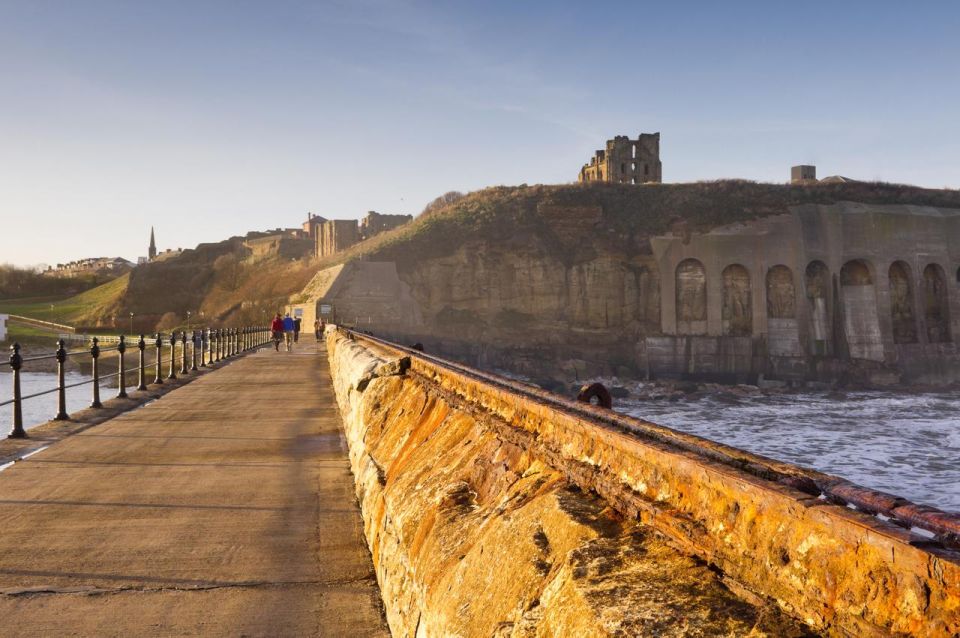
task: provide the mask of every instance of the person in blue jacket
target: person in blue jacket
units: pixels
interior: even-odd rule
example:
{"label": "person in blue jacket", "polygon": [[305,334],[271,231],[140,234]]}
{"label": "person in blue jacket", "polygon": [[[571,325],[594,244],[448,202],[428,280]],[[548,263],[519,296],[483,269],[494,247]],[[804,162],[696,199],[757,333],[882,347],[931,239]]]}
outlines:
{"label": "person in blue jacket", "polygon": [[285,346],[287,353],[292,350],[294,341],[295,323],[288,312],[283,319],[283,326]]}

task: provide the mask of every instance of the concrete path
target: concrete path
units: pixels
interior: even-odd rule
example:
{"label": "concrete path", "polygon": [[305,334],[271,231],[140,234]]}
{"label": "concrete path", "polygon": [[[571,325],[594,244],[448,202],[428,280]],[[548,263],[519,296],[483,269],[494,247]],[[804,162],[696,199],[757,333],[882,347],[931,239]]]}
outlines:
{"label": "concrete path", "polygon": [[264,351],[240,359],[148,405],[66,439],[0,472],[0,635],[7,636],[387,636],[371,559],[367,551],[325,355],[309,343],[292,353]]}

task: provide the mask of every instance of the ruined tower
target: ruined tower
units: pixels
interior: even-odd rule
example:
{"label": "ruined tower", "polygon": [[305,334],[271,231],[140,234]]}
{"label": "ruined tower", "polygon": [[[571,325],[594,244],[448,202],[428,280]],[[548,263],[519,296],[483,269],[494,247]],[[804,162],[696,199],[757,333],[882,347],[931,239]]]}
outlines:
{"label": "ruined tower", "polygon": [[157,250],[155,241],[154,230],[155,228],[151,227],[150,241],[148,251],[148,259],[152,261],[156,258],[157,254]]}
{"label": "ruined tower", "polygon": [[624,135],[618,136],[606,142],[606,149],[597,150],[590,162],[581,168],[577,182],[604,182],[637,184],[646,183],[660,183],[662,179],[662,169],[659,153],[660,133],[641,133],[635,141]]}

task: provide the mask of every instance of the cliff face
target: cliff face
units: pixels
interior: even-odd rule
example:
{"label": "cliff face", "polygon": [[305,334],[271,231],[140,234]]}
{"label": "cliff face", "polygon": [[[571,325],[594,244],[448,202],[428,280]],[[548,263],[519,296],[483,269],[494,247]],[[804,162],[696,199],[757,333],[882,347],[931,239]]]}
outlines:
{"label": "cliff face", "polygon": [[[953,345],[953,333],[960,337],[960,298],[948,284],[960,262],[960,193],[871,184],[787,186],[721,182],[713,184],[637,186],[610,185],[493,189],[472,195],[341,256],[347,263],[390,264],[413,303],[365,292],[358,271],[348,285],[333,286],[318,300],[332,306],[342,321],[487,367],[501,367],[534,376],[568,380],[599,375],[697,375],[744,381],[763,375],[791,379],[840,377],[856,373],[866,382],[882,379],[946,382],[960,378],[960,354]],[[893,263],[903,276],[891,284],[887,274]],[[933,297],[934,307],[922,307],[922,300]]]}

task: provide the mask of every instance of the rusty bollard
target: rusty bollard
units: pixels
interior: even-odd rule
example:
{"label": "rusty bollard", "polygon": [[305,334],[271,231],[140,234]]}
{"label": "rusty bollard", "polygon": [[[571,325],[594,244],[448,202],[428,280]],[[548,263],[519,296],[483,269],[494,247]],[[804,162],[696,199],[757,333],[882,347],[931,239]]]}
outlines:
{"label": "rusty bollard", "polygon": [[596,397],[598,406],[606,409],[612,409],[612,397],[609,391],[600,383],[587,384],[583,386],[577,396],[577,401],[584,403],[592,403]]}

